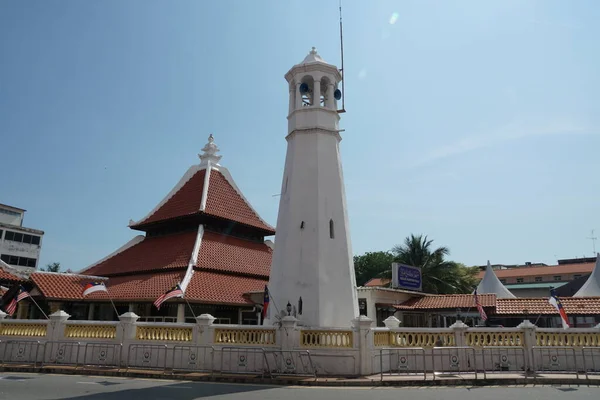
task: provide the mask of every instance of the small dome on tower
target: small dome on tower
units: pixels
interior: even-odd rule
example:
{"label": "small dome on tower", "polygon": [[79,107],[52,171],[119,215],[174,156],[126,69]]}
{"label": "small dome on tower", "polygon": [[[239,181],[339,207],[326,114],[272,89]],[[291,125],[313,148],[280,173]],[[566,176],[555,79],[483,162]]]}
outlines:
{"label": "small dome on tower", "polygon": [[312,49],[302,62],[302,64],[319,63],[326,63],[318,53],[315,47],[312,47]]}

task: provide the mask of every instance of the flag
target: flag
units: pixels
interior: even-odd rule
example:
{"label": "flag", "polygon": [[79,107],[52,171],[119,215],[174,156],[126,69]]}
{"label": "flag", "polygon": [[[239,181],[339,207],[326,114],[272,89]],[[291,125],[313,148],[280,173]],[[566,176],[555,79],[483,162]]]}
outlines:
{"label": "flag", "polygon": [[483,321],[487,321],[487,314],[486,314],[484,309],[479,300],[478,294],[476,289],[474,292],[474,300],[477,308],[480,315],[480,317]]}
{"label": "flag", "polygon": [[557,296],[555,290],[551,288],[551,294],[549,299],[549,303],[555,308],[556,308],[560,315],[562,322],[563,328],[568,330],[569,326],[568,317],[560,300]]}
{"label": "flag", "polygon": [[157,298],[154,303],[153,303],[156,308],[159,309],[163,302],[164,302],[172,298],[179,297],[183,297],[184,293],[181,289],[179,284],[177,284],[162,295]]}
{"label": "flag", "polygon": [[17,306],[17,303],[26,298],[30,296],[29,292],[28,292],[21,286],[20,286],[16,295],[9,304],[6,309],[7,313],[8,314],[12,316],[16,310]]}
{"label": "flag", "polygon": [[92,293],[100,291],[108,292],[106,287],[103,282],[90,282],[84,287],[83,296],[84,297]]}
{"label": "flag", "polygon": [[270,300],[270,298],[268,288],[266,284],[265,286],[263,303],[262,316],[263,321],[266,317],[268,308]]}
{"label": "flag", "polygon": [[29,293],[21,287],[20,288],[18,294],[16,298],[17,303],[24,299],[28,297],[31,297]]}
{"label": "flag", "polygon": [[17,301],[15,296],[6,308],[6,313],[11,316],[13,315],[16,310],[17,306]]}

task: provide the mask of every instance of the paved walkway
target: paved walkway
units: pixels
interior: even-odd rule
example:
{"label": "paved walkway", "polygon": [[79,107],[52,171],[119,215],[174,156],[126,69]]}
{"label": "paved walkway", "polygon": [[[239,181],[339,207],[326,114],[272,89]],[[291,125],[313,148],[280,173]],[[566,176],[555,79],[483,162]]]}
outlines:
{"label": "paved walkway", "polygon": [[41,369],[28,366],[6,366],[0,369],[5,372],[52,373],[67,375],[89,375],[113,377],[142,378],[195,381],[230,383],[261,384],[315,386],[332,386],[336,387],[349,386],[359,387],[388,386],[481,386],[545,384],[551,384],[600,385],[600,374],[589,375],[583,374],[545,374],[525,375],[521,373],[498,373],[488,374],[480,373],[476,374],[472,373],[457,375],[446,374],[408,375],[376,375],[360,377],[296,377],[292,376],[266,377],[254,375],[228,375],[224,374],[214,375],[207,373],[176,373],[157,371],[127,369],[108,369],[80,368],[65,366],[49,366]]}
{"label": "paved walkway", "polygon": [[206,398],[213,400],[282,400],[338,400],[362,400],[366,399],[396,400],[400,397],[416,400],[436,400],[442,398],[446,400],[503,400],[507,398],[517,398],[555,400],[563,400],[568,393],[569,400],[597,400],[600,396],[600,388],[584,385],[561,386],[557,385],[525,385],[517,387],[417,387],[403,388],[386,386],[346,387],[307,387],[295,385],[285,386],[198,382],[188,380],[174,381],[156,377],[149,379],[79,375],[59,375],[44,373],[5,372],[0,374],[0,399],[39,400],[56,400],[61,399],[84,400],[192,400]]}

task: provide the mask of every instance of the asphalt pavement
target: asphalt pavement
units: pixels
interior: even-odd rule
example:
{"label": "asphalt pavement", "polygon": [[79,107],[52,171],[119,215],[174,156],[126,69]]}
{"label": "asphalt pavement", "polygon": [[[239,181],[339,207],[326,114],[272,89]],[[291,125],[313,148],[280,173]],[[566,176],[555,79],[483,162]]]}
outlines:
{"label": "asphalt pavement", "polygon": [[375,399],[388,400],[403,398],[414,400],[503,400],[513,398],[529,400],[564,400],[567,395],[570,400],[596,400],[600,398],[600,388],[584,386],[535,386],[531,385],[518,387],[432,387],[412,388],[390,387],[340,387],[332,388],[318,387],[270,386],[210,383],[166,380],[43,374],[0,372],[0,399],[23,400],[59,399],[94,400],[190,400],[208,398],[212,400],[232,399],[249,400],[332,400],[336,399],[353,400]]}

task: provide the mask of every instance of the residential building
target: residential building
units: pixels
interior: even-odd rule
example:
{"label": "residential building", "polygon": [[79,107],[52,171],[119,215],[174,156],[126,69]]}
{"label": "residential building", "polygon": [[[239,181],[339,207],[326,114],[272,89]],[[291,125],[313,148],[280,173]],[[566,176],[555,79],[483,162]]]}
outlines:
{"label": "residential building", "polygon": [[42,243],[44,232],[40,230],[29,228],[23,226],[24,214],[26,210],[12,206],[0,204],[0,260],[13,267],[33,268],[37,268],[41,251]]}

